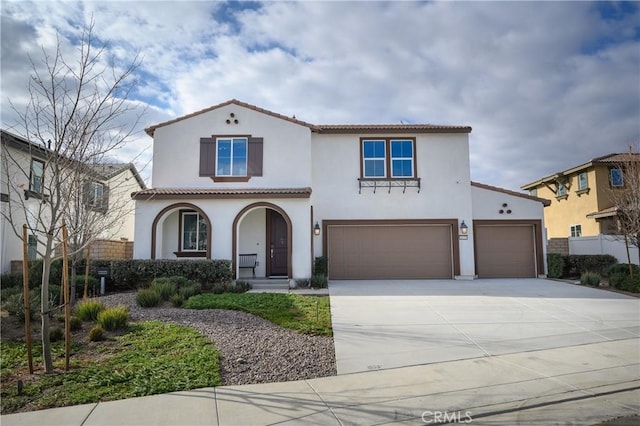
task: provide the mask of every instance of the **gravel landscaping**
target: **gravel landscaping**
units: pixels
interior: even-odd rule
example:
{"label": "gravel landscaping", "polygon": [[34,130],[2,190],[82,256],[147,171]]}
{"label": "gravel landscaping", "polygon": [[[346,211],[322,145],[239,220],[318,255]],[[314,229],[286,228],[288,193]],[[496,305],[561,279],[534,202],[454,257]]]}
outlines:
{"label": "gravel landscaping", "polygon": [[333,337],[304,335],[291,330],[282,328],[254,315],[238,311],[222,310],[195,310],[170,307],[144,308],[137,306],[134,293],[120,293],[99,298],[106,306],[125,305],[130,309],[132,322],[155,320],[174,323],[194,329],[213,341],[220,354],[221,374],[224,385],[237,385],[278,382],[313,378],[336,375],[335,353]]}

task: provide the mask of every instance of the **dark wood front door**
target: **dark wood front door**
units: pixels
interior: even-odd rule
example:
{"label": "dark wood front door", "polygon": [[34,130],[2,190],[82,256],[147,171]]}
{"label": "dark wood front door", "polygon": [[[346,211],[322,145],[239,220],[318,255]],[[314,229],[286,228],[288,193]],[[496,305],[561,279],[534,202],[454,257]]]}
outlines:
{"label": "dark wood front door", "polygon": [[269,268],[267,272],[268,276],[288,276],[288,245],[287,224],[283,217],[276,211],[269,209],[267,211],[267,237],[269,248],[268,254],[269,258],[267,264]]}

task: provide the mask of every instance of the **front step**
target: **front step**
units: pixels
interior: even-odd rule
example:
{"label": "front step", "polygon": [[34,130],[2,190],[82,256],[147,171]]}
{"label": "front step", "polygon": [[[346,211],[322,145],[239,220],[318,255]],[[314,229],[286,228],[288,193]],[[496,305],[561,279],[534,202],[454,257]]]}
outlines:
{"label": "front step", "polygon": [[289,279],[276,279],[260,278],[258,279],[243,279],[247,282],[252,286],[252,290],[263,291],[289,291]]}

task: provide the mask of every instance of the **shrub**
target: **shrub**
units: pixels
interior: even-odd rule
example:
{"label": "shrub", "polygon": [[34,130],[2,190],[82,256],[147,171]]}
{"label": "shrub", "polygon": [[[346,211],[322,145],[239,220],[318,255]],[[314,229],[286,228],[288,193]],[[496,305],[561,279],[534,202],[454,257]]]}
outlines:
{"label": "shrub", "polygon": [[136,295],[136,301],[138,305],[144,308],[156,307],[160,303],[161,299],[159,295],[155,290],[149,289],[139,289]]}
{"label": "shrub", "polygon": [[89,332],[89,340],[93,342],[98,341],[100,341],[104,339],[104,329],[99,325],[94,325]]}
{"label": "shrub", "polygon": [[580,275],[585,272],[595,272],[604,275],[607,273],[611,266],[617,263],[616,258],[610,255],[570,255],[565,258],[569,275]]}
{"label": "shrub", "polygon": [[195,282],[190,280],[183,276],[172,276],[168,278],[169,282],[170,282],[175,285],[177,289],[184,287],[190,286],[194,284],[195,284]]}
{"label": "shrub", "polygon": [[172,295],[176,294],[176,285],[171,282],[169,278],[155,278],[151,284],[150,289],[157,293],[161,300],[167,301]]}
{"label": "shrub", "polygon": [[105,311],[105,306],[99,301],[95,299],[89,299],[81,301],[76,305],[75,310],[75,315],[83,321],[88,321],[93,322],[97,321],[100,312]]}
{"label": "shrub", "polygon": [[201,260],[175,259],[173,260],[121,260],[109,262],[110,272],[110,278],[113,282],[116,289],[134,289],[141,285],[148,285],[155,277],[170,277],[179,276],[201,284],[205,289],[217,284],[227,284],[231,282],[231,262],[227,260]]}
{"label": "shrub", "polygon": [[[100,280],[94,276],[89,275],[87,280],[88,288],[88,295],[97,295],[99,292]],[[85,275],[76,275],[76,297],[83,297],[84,293]]]}
{"label": "shrub", "polygon": [[[609,269],[608,272],[609,275],[614,274],[623,273],[621,274],[629,275],[629,264],[625,263],[620,263],[612,265]],[[633,275],[640,275],[640,268],[638,265],[632,264],[631,263],[631,267],[633,271]]]}
{"label": "shrub", "polygon": [[547,274],[549,278],[559,278],[563,276],[564,265],[564,261],[563,256],[557,253],[548,253],[547,256],[548,270],[548,274]]}
{"label": "shrub", "polygon": [[101,325],[104,330],[108,331],[112,331],[126,328],[128,323],[129,312],[126,306],[115,306],[117,307],[108,308],[100,312],[97,319],[99,325]]}
{"label": "shrub", "polygon": [[184,301],[183,296],[180,294],[175,294],[171,296],[170,299],[171,304],[175,307],[180,307],[183,305]]}
{"label": "shrub", "polygon": [[598,287],[600,283],[601,279],[601,278],[600,274],[592,272],[583,272],[580,278],[580,282],[582,285],[586,285],[594,287]]}
{"label": "shrub", "polygon": [[319,274],[326,275],[327,273],[327,258],[324,256],[320,256],[315,258],[314,263],[314,274],[321,275]]}
{"label": "shrub", "polygon": [[0,282],[3,289],[6,289],[16,287],[22,288],[23,284],[23,275],[20,273],[7,273],[0,275]]}
{"label": "shrub", "polygon": [[322,274],[318,275],[318,274],[311,276],[310,284],[312,288],[327,288],[328,285],[328,281],[326,276]]}
{"label": "shrub", "polygon": [[49,334],[51,343],[52,342],[56,342],[64,339],[64,333],[62,329],[58,327],[51,327]]}
{"label": "shrub", "polygon": [[[11,315],[15,315],[19,321],[25,321],[24,296],[23,291],[9,296],[3,301],[3,308]],[[41,308],[40,304],[40,293],[37,288],[29,292],[29,297],[30,319],[33,320]]]}
{"label": "shrub", "polygon": [[82,321],[79,317],[75,316],[71,316],[70,319],[70,327],[71,331],[76,331],[81,329],[82,327]]}
{"label": "shrub", "polygon": [[297,279],[295,280],[297,289],[298,288],[304,288],[309,287],[310,283],[310,279],[306,278],[303,279]]}
{"label": "shrub", "polygon": [[633,277],[629,276],[626,276],[622,282],[620,288],[623,290],[635,293],[640,293],[640,275],[635,274]]}
{"label": "shrub", "polygon": [[236,281],[235,285],[232,288],[231,292],[236,293],[244,293],[248,291],[252,288],[251,284],[245,281],[239,280],[241,281]]}
{"label": "shrub", "polygon": [[201,293],[201,289],[198,283],[193,283],[192,284],[187,286],[181,287],[178,290],[178,294],[184,299],[182,300],[187,300],[191,297]]}

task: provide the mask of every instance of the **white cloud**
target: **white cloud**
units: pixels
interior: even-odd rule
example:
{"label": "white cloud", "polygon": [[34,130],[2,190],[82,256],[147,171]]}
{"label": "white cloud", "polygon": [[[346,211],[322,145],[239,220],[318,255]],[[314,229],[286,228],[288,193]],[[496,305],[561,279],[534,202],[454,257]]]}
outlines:
{"label": "white cloud", "polygon": [[[25,96],[25,54],[35,54],[39,45],[52,46],[56,29],[67,35],[74,35],[83,22],[93,16],[100,41],[106,42],[120,58],[131,58],[138,50],[143,56],[137,100],[151,104],[144,125],[153,124],[234,98],[315,123],[393,123],[404,122],[471,125],[472,179],[513,189],[527,182],[610,152],[625,150],[628,144],[640,142],[640,11],[636,3],[519,2],[267,2],[258,7],[251,3],[123,1],[125,2],[44,3],[3,2],[2,123],[11,116],[6,111],[6,98],[19,101]],[[135,141],[136,146],[151,142],[146,136]]]}

